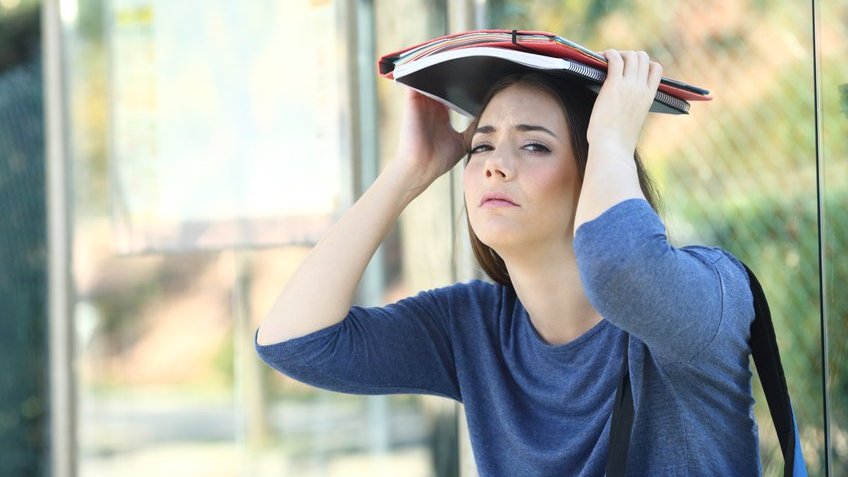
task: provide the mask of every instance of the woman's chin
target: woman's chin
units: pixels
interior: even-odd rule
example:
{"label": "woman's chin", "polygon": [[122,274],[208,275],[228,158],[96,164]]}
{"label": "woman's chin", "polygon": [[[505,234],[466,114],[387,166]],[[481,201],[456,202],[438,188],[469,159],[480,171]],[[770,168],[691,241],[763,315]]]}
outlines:
{"label": "woman's chin", "polygon": [[529,252],[555,249],[560,246],[569,246],[571,234],[567,234],[563,231],[544,231],[519,227],[493,226],[490,222],[489,226],[474,229],[475,235],[480,241],[503,257],[507,255],[523,255]]}
{"label": "woman's chin", "polygon": [[475,233],[480,241],[500,254],[504,251],[515,247],[519,247],[523,245],[525,241],[523,237],[515,231],[504,230],[502,231],[495,231],[489,230],[482,233]]}

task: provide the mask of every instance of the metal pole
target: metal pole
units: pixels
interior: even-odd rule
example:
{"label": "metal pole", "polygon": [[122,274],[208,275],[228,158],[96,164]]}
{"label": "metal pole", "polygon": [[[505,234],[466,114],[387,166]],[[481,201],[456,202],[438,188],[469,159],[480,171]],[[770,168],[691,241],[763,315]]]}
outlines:
{"label": "metal pole", "polygon": [[811,5],[812,11],[813,77],[815,144],[817,193],[817,207],[819,275],[819,292],[822,373],[822,392],[824,451],[824,469],[826,477],[831,475],[831,439],[829,394],[830,390],[829,379],[828,332],[827,267],[826,255],[825,192],[824,155],[822,132],[822,103],[820,95],[821,88],[820,41],[818,30],[820,23],[818,4],[818,0],[812,0]]}
{"label": "metal pole", "polygon": [[251,456],[252,451],[261,448],[267,441],[269,431],[267,423],[268,417],[268,406],[266,400],[266,388],[262,366],[253,351],[253,311],[251,305],[252,275],[251,271],[253,261],[249,250],[234,248],[230,252],[233,262],[233,284],[232,299],[233,313],[234,379],[233,384],[234,398],[235,442],[239,448],[240,458],[239,475],[248,476],[256,473]]}
{"label": "metal pole", "polygon": [[51,476],[56,477],[72,477],[76,475],[76,413],[72,310],[71,252],[72,232],[71,196],[69,182],[70,173],[66,152],[67,136],[65,112],[63,34],[58,0],[45,0],[42,4],[42,36],[45,106],[48,254],[49,346],[50,416],[49,442],[51,465]]}
{"label": "metal pole", "polygon": [[[462,168],[454,168],[451,172],[451,206],[453,230],[452,237],[454,246],[453,253],[452,273],[454,281],[463,281],[474,277],[475,271],[474,259],[467,236],[467,226],[463,216],[464,195],[462,188]],[[482,27],[486,13],[486,0],[448,0],[448,31],[454,32],[464,31]],[[459,475],[463,477],[473,477],[478,476],[470,445],[470,437],[462,405],[456,403],[455,410],[457,425],[459,461]],[[466,126],[467,121],[459,125]]]}
{"label": "metal pole", "polygon": [[[375,57],[375,33],[374,6],[372,0],[357,0],[353,6],[355,22],[355,48],[356,62],[353,66],[357,79],[357,89],[350,92],[357,97],[355,113],[351,120],[358,124],[356,128],[359,148],[359,187],[356,191],[357,196],[361,196],[374,181],[380,172],[377,135],[378,128],[376,86],[374,71]],[[390,448],[390,408],[387,396],[367,396],[367,408],[370,452],[372,457],[380,463]],[[358,301],[365,306],[380,306],[385,277],[383,250],[381,246],[375,253],[363,275],[358,290]],[[377,465],[378,475],[390,475],[389,469]]]}

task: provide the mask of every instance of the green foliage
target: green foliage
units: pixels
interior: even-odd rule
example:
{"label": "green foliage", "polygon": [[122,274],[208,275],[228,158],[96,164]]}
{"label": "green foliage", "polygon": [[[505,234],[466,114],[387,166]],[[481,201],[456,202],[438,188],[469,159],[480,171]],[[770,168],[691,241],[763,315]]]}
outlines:
{"label": "green foliage", "polygon": [[559,33],[567,32],[568,38],[590,38],[594,35],[596,27],[607,15],[619,10],[626,10],[632,3],[624,0],[580,0],[565,2],[554,0],[493,0],[488,2],[489,8],[489,24],[490,28],[525,29],[539,29]]}
{"label": "green foliage", "polygon": [[101,43],[105,41],[104,36],[104,4],[104,0],[78,0],[78,4],[77,8],[78,14],[76,31],[80,38],[88,42]]}

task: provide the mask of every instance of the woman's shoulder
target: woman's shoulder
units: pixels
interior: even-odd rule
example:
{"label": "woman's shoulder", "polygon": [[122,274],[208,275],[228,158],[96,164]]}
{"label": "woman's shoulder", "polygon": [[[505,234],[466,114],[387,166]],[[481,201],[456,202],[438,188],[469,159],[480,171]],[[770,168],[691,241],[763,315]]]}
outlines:
{"label": "woman's shoulder", "polygon": [[467,306],[474,305],[490,306],[497,303],[501,300],[505,287],[479,279],[473,279],[463,282],[459,282],[446,286],[432,289],[419,293],[419,297],[425,296],[439,301],[451,306],[463,305]]}
{"label": "woman's shoulder", "polygon": [[749,315],[751,300],[750,283],[746,268],[742,261],[730,252],[720,247],[699,245],[692,245],[680,248],[712,268],[718,279],[718,283],[721,288],[720,292],[723,298],[725,313],[730,308],[740,312],[745,316]]}
{"label": "woman's shoulder", "polygon": [[426,309],[433,315],[437,315],[450,322],[455,322],[457,318],[461,317],[461,322],[469,324],[480,320],[474,318],[479,318],[485,321],[486,317],[491,317],[503,308],[504,300],[507,299],[508,288],[501,285],[477,279],[473,279],[423,291],[396,304],[405,307],[412,306],[419,309]]}
{"label": "woman's shoulder", "polygon": [[717,246],[695,245],[690,245],[681,248],[680,250],[687,252],[702,262],[706,264],[714,267],[721,277],[732,278],[747,287],[748,285],[747,272],[741,260],[727,250]]}
{"label": "woman's shoulder", "polygon": [[[723,334],[725,338],[719,339],[714,339],[714,346],[721,348],[735,346],[737,354],[749,352],[746,344],[750,324],[754,317],[753,301],[748,274],[742,261],[730,252],[720,247],[697,245],[682,248],[710,266],[718,278],[717,282],[721,299],[721,317],[719,329],[716,335]],[[728,356],[735,354],[725,349],[721,352]]]}

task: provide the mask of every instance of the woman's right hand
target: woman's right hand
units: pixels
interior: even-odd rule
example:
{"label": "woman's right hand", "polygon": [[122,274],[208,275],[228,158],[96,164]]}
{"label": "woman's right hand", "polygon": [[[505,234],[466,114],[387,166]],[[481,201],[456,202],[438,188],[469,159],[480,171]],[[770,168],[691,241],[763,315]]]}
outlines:
{"label": "woman's right hand", "polygon": [[406,93],[405,104],[397,153],[392,165],[409,179],[413,188],[420,193],[425,189],[437,178],[452,168],[466,152],[471,139],[472,125],[463,132],[456,131],[450,123],[448,107],[414,90],[410,89]]}

